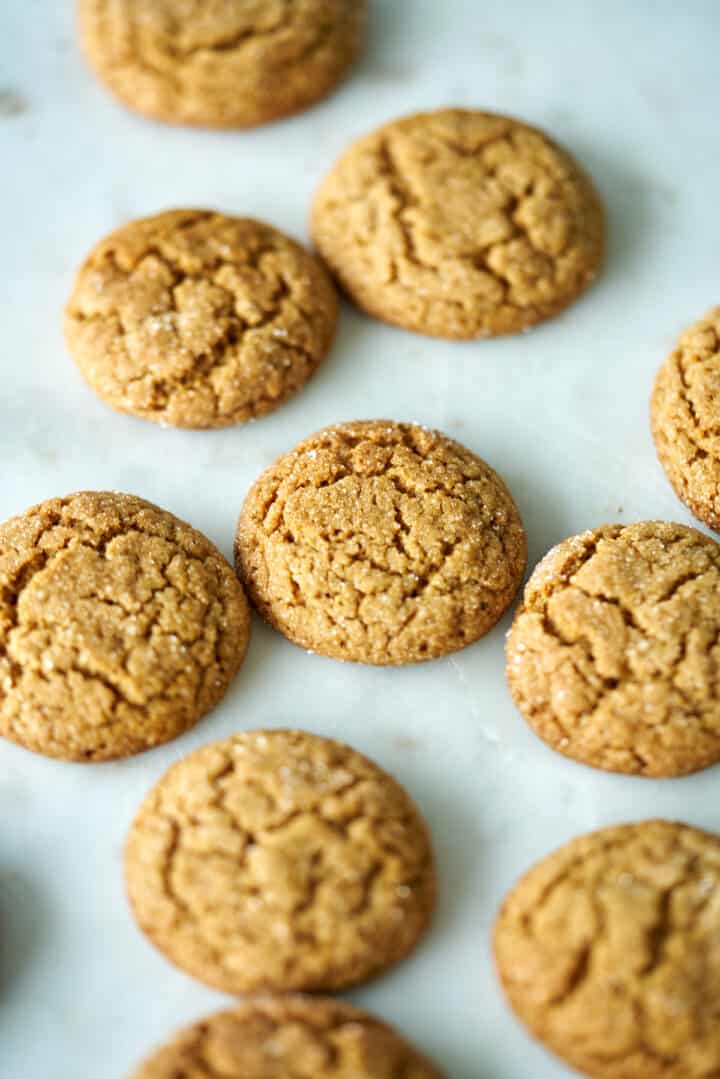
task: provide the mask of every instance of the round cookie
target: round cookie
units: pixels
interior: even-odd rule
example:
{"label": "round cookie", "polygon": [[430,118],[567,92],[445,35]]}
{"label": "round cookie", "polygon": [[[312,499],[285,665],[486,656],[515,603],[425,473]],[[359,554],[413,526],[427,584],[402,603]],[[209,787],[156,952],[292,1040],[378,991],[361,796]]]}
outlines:
{"label": "round cookie", "polygon": [[607,525],[569,538],[549,552],[532,573],[506,642],[507,676],[514,701],[534,731],[554,749],[577,761],[610,771],[654,777],[677,776],[697,771],[720,760],[720,700],[716,692],[720,673],[720,547],[711,538],[683,525],[654,521],[628,525]]}
{"label": "round cookie", "polygon": [[651,400],[651,423],[658,457],[677,495],[697,518],[715,530],[720,532],[720,306],[712,309],[681,336],[675,349],[658,372]]}
{"label": "round cookie", "polygon": [[391,776],[346,745],[300,731],[275,730],[241,734],[200,749],[171,768],[145,799],[127,837],[125,864],[129,899],[139,926],[173,963],[205,983],[226,992],[338,990],[375,976],[408,955],[428,927],[435,900],[435,872],[428,830],[409,796]]}
{"label": "round cookie", "polygon": [[150,118],[170,123],[218,128],[242,128],[258,125],[301,111],[329,94],[348,72],[362,45],[368,0],[132,0],[78,0],[79,33],[83,50],[96,75],[125,106]]}
{"label": "round cookie", "polygon": [[335,332],[338,305],[335,289],[317,260],[287,236],[263,223],[204,210],[178,210],[130,222],[101,241],[90,254],[78,273],[65,313],[65,333],[68,349],[91,388],[108,404],[119,411],[167,425],[188,428],[217,428],[243,422],[274,410],[306,383],[328,352]]}
{"label": "round cookie", "polygon": [[451,339],[470,339],[518,332],[560,312],[594,281],[604,254],[604,214],[592,182],[575,161],[543,133],[509,117],[462,109],[447,109],[397,119],[352,145],[331,170],[315,197],[311,226],[316,246],[351,299],[370,315],[413,331]]}
{"label": "round cookie", "polygon": [[236,565],[260,614],[295,644],[327,656],[377,665],[418,662],[456,651],[486,634],[508,608],[520,584],[526,560],[526,541],[519,514],[506,485],[486,463],[446,436],[419,426],[378,420],[340,424],[311,436],[269,468],[250,490],[240,516],[236,544]]}
{"label": "round cookie", "polygon": [[222,698],[244,657],[250,631],[248,603],[231,567],[210,541],[176,517],[135,496],[106,492],[85,492],[47,501],[0,525],[0,735],[36,752],[65,760],[98,761],[128,756],[168,741],[189,729]]}
{"label": "round cookie", "polygon": [[661,821],[648,821],[609,828],[577,838],[536,865],[512,890],[502,906],[495,926],[494,945],[498,974],[513,1010],[534,1036],[576,1070],[594,1079],[699,1079],[720,1074],[720,838],[686,825]]}
{"label": "round cookie", "polygon": [[181,1031],[173,1040],[157,1051],[133,1073],[132,1079],[177,1079],[181,1075],[197,1079],[286,1079],[291,1074],[301,1079],[442,1079],[440,1071],[390,1027],[368,1013],[332,999],[295,996],[255,998],[233,1009],[218,1013]]}

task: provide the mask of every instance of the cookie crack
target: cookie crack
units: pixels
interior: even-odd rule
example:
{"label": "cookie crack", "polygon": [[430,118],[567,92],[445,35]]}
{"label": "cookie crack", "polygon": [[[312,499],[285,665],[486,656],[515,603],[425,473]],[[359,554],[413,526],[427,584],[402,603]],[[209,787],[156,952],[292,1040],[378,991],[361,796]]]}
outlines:
{"label": "cookie crack", "polygon": [[[293,24],[292,9],[286,9],[284,14],[288,17],[284,22],[281,16],[272,26],[262,29],[255,26],[229,34],[221,34],[210,42],[188,46],[183,48],[176,44],[171,35],[166,36],[164,43],[166,52],[175,59],[183,60],[194,57],[200,53],[221,53],[239,50],[240,46],[251,40],[260,40],[277,36],[278,32]],[[182,23],[174,17],[173,22],[173,30],[176,35],[184,29]]]}
{"label": "cookie crack", "polygon": [[[292,7],[286,13],[287,18],[266,29],[254,27],[219,37],[212,42],[180,48],[168,36],[164,43],[167,55],[176,60],[187,61],[204,54],[216,54],[220,56],[225,53],[242,52],[245,45],[276,38],[288,29],[292,29],[296,23]],[[314,26],[311,38],[303,48],[296,50],[292,56],[284,58],[281,67],[286,67],[289,63],[300,65],[327,45],[335,32],[335,26],[331,20],[327,19]]]}
{"label": "cookie crack", "polygon": [[[386,178],[389,187],[399,204],[398,208],[393,216],[401,232],[405,249],[405,255],[408,261],[423,269],[437,270],[436,266],[427,264],[421,259],[416,246],[412,229],[405,220],[403,215],[406,209],[413,205],[418,205],[416,201],[396,164],[391,148],[389,137],[380,141],[377,150],[377,158],[381,174]],[[394,260],[395,276],[399,277],[397,264]]]}

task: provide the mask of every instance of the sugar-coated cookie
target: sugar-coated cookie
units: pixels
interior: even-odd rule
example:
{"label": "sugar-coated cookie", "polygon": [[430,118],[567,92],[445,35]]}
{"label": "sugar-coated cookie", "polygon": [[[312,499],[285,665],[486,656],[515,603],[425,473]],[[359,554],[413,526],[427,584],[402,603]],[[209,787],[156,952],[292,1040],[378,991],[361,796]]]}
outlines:
{"label": "sugar-coated cookie", "polygon": [[245,654],[250,632],[248,603],[232,569],[210,541],[179,519],[138,497],[108,492],[86,492],[49,500],[0,525],[0,735],[38,753],[69,760],[96,761],[131,755],[170,740],[195,725],[224,695]]}
{"label": "sugar-coated cookie", "polygon": [[676,493],[698,519],[716,531],[720,531],[720,305],[711,310],[682,334],[675,349],[660,369],[655,382],[651,404],[652,430],[659,459]]}
{"label": "sugar-coated cookie", "polygon": [[675,776],[694,772],[720,760],[720,701],[717,690],[720,673],[720,545],[703,534],[680,524],[654,521],[626,525],[608,525],[568,538],[548,553],[531,575],[507,640],[507,674],[512,697],[529,724],[552,748],[580,762],[612,771],[654,777]]}
{"label": "sugar-coated cookie", "polygon": [[440,1071],[394,1030],[373,1015],[334,999],[293,995],[258,997],[185,1028],[147,1059],[133,1074],[132,1079],[177,1079],[181,1076],[196,1079],[285,1079],[290,1075],[303,1079],[442,1079]]}
{"label": "sugar-coated cookie", "polygon": [[147,796],[132,826],[126,845],[125,865],[129,899],[139,925],[158,948],[182,970],[225,992],[338,990],[370,978],[399,961],[415,947],[428,925],[435,902],[435,872],[428,830],[405,790],[378,766],[346,745],[301,731],[274,730],[241,734],[202,748],[172,767]]}
{"label": "sugar-coated cookie", "polygon": [[171,123],[218,128],[240,128],[258,125],[298,112],[327,96],[346,75],[362,46],[367,0],[103,0],[78,0],[78,18],[81,43],[89,63],[101,81],[125,106],[150,118]]}
{"label": "sugar-coated cookie", "polygon": [[339,424],[311,436],[265,471],[248,494],[240,517],[236,543],[236,563],[254,604],[265,619],[297,645],[331,657],[379,665],[418,662],[456,651],[486,634],[508,608],[520,584],[526,560],[526,539],[517,509],[505,484],[483,460],[441,433],[415,425],[377,419]]}
{"label": "sugar-coated cookie", "polygon": [[328,352],[335,332],[338,305],[334,287],[318,261],[283,233],[263,223],[204,210],[178,210],[132,221],[103,239],[89,255],[79,272],[64,316],[67,346],[87,383],[108,404],[120,411],[167,425],[189,428],[215,428],[243,422],[274,410],[304,385]]}
{"label": "sugar-coated cookie", "polygon": [[518,332],[560,312],[593,282],[603,257],[603,207],[591,181],[575,160],[542,132],[512,118],[470,110],[448,109],[398,119],[354,143],[335,165],[319,189],[313,206],[312,229],[315,244],[349,297],[369,314],[408,329],[445,338],[476,338]]}
{"label": "sugar-coated cookie", "polygon": [[510,892],[500,910],[494,936],[497,971],[511,1006],[532,1034],[573,1068],[592,1079],[698,1079],[720,1074],[720,838],[686,825],[656,820],[612,827],[573,840],[533,867]]}

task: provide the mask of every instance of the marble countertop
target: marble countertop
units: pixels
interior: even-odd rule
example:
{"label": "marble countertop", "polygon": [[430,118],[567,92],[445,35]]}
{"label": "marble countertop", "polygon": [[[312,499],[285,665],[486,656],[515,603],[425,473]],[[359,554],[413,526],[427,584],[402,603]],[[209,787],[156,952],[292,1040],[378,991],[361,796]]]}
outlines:
{"label": "marble countertop", "polygon": [[[330,101],[292,120],[249,133],[192,132],[145,123],[114,104],[88,74],[75,47],[71,5],[50,0],[4,0],[0,14],[0,116],[3,337],[0,406],[0,520],[50,496],[87,487],[137,492],[190,520],[230,555],[236,514],[253,479],[280,453],[321,425],[343,419],[389,415],[441,428],[487,459],[510,483],[528,528],[531,566],[555,541],[602,522],[661,517],[690,522],[656,464],[648,427],[648,397],[654,372],[683,327],[719,300],[717,193],[720,189],[717,58],[720,9],[713,1],[548,0],[478,3],[474,0],[376,0],[370,48],[352,80]],[[390,1019],[438,1059],[452,1079],[555,1079],[568,1073],[528,1039],[505,1007],[492,973],[488,934],[501,895],[529,864],[576,833],[623,820],[661,814],[720,830],[717,770],[678,781],[653,782],[601,774],[559,758],[532,736],[510,702],[503,675],[502,649],[508,618],[486,639],[451,658],[408,669],[371,669],[308,656],[256,621],[248,660],[222,706],[183,739],[129,762],[83,768],[43,759],[6,744],[0,748],[0,1067],[3,1079],[120,1079],[154,1044],[227,1000],[172,969],[136,931],[122,891],[121,850],[128,823],[146,790],[170,763],[197,746],[240,729],[294,725],[347,740],[398,775],[419,802],[434,829],[442,895],[435,928],[413,958],[350,997]],[[85,388],[63,348],[59,317],[76,267],[94,240],[126,219],[172,206],[204,205],[263,218],[304,239],[310,194],[349,140],[397,114],[446,104],[466,104],[515,114],[548,129],[589,167],[606,201],[611,225],[607,269],[587,297],[561,317],[528,335],[464,345],[429,340],[375,324],[346,306],[334,354],[306,390],[276,414],[252,425],[208,433],[166,430],[112,413]]]}

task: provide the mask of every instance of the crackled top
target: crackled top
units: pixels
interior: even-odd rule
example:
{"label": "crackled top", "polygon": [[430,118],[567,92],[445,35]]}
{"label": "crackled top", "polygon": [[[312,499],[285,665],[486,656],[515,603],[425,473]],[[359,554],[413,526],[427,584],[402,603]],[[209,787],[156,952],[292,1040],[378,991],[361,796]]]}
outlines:
{"label": "crackled top", "polygon": [[449,109],[406,117],[385,126],[351,146],[323,182],[314,202],[312,225],[315,244],[350,297],[372,315],[422,333],[451,338],[472,338],[517,332],[557,313],[589,286],[598,270],[603,254],[603,210],[592,183],[576,162],[541,132],[512,118],[469,110]]}
{"label": "crackled top", "polygon": [[255,126],[301,110],[328,94],[346,74],[362,44],[367,0],[78,0],[79,33],[86,57],[100,79],[126,106],[154,119],[172,123],[222,128]]}
{"label": "crackled top", "polygon": [[249,420],[273,410],[303,386],[326,355],[335,333],[338,297],[321,265],[294,241],[264,223],[202,210],[180,210],[132,221],[104,239],[91,253],[79,271],[66,311],[65,326],[67,345],[87,382],[107,403],[120,411],[165,424],[194,428],[221,427]]}
{"label": "crackled top", "polygon": [[0,734],[36,752],[65,759],[94,761],[129,755],[169,740],[191,727],[221,699],[243,659],[250,633],[248,605],[241,587],[223,556],[204,536],[170,514],[135,496],[104,492],[85,492],[46,501],[0,526]]}
{"label": "crackled top", "polygon": [[132,1079],[177,1079],[181,1076],[196,1079],[333,1079],[442,1079],[439,1070],[411,1046],[394,1030],[370,1014],[335,1000],[295,996],[257,998],[182,1030],[174,1039],[151,1056],[133,1075]]}
{"label": "crackled top", "polygon": [[627,526],[609,525],[574,536],[553,549],[532,573],[507,641],[507,674],[514,701],[537,734],[561,753],[601,769],[650,776],[682,775],[720,761],[720,546],[694,529],[666,522],[644,522]]}
{"label": "crackled top", "polygon": [[582,1074],[597,1079],[709,1079],[720,1074],[720,838],[685,825],[661,820],[609,828],[577,838],[536,865],[511,891],[500,910],[495,929],[495,954],[499,975],[513,1009],[536,1037]]}
{"label": "crackled top", "polygon": [[676,347],[658,373],[653,392],[651,409],[653,433],[659,459],[678,496],[691,510],[695,516],[715,530],[720,530],[720,306],[714,308],[684,332]]}
{"label": "crackled top", "polygon": [[202,748],[174,766],[153,789],[135,818],[126,846],[126,877],[130,901],[140,926],[167,957],[196,978],[227,992],[339,989],[367,979],[406,956],[424,932],[434,905],[435,877],[428,831],[405,790],[370,761],[343,744],[302,732],[280,730],[242,734]]}
{"label": "crackled top", "polygon": [[236,560],[256,607],[268,621],[298,645],[332,657],[376,664],[399,664],[429,659],[461,648],[487,633],[510,604],[520,583],[526,558],[525,534],[508,488],[489,466],[465,448],[441,434],[415,425],[379,420],[341,424],[316,433],[279,460],[260,477],[248,495],[238,525]]}

